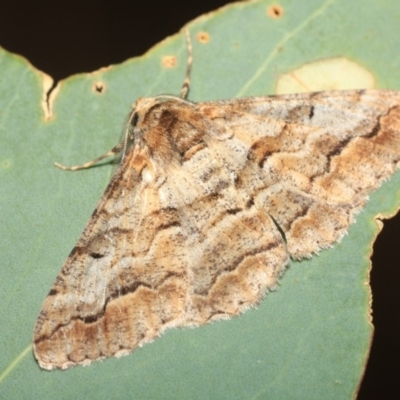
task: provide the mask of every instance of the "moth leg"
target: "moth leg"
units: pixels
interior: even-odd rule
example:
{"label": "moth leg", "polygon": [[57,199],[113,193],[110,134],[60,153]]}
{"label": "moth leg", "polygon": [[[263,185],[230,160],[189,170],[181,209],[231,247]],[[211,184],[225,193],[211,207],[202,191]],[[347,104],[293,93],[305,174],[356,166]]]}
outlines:
{"label": "moth leg", "polygon": [[63,170],[74,171],[90,168],[92,166],[96,164],[103,159],[117,155],[121,150],[123,146],[123,142],[118,144],[109,151],[106,153],[92,160],[80,165],[70,166],[66,166],[56,162],[53,164],[57,167]]}

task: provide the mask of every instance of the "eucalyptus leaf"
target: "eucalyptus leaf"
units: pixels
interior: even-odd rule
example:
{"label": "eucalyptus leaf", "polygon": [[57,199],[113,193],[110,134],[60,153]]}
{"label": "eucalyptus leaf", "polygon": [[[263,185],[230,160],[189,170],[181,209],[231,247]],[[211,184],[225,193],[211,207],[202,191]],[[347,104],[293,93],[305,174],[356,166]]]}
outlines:
{"label": "eucalyptus leaf", "polygon": [[[354,397],[366,364],[371,340],[369,273],[372,243],[380,228],[374,217],[393,214],[399,205],[400,173],[396,174],[377,191],[341,243],[309,260],[291,263],[277,291],[270,293],[259,306],[234,319],[192,329],[169,330],[160,338],[126,357],[64,371],[42,372],[36,363],[30,348],[33,327],[42,303],[63,262],[74,245],[104,190],[113,170],[111,164],[77,172],[65,172],[53,167],[55,161],[70,165],[82,163],[108,151],[119,139],[124,120],[136,98],[164,93],[178,94],[185,74],[186,50],[184,35],[180,33],[167,39],[139,58],[88,74],[76,75],[62,81],[46,103],[47,78],[19,56],[0,50],[0,200],[1,218],[0,249],[2,256],[0,287],[0,398],[90,398],[100,399],[151,398],[242,399],[255,398],[338,399]],[[400,89],[400,60],[397,56],[400,4],[397,0],[353,2],[342,0],[310,0],[306,2],[282,0],[275,14],[272,1],[253,1],[233,4],[199,18],[188,25],[192,36],[194,61],[190,99],[196,101],[273,94],[280,76],[314,61],[341,57],[349,59],[371,72],[377,88]],[[171,55],[176,57],[176,67],[166,67],[166,61]]]}

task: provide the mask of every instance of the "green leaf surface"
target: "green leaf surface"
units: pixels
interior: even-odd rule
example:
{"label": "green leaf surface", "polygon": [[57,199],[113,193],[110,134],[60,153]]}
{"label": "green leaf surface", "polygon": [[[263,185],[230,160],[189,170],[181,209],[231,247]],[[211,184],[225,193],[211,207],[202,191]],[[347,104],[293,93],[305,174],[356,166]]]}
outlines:
{"label": "green leaf surface", "polygon": [[[77,240],[107,184],[113,169],[108,165],[77,172],[64,172],[53,167],[54,160],[69,165],[81,163],[107,151],[118,142],[124,119],[136,97],[165,93],[178,94],[185,74],[186,48],[183,33],[163,41],[142,57],[90,74],[76,75],[62,82],[50,100],[51,118],[46,118],[44,100],[46,79],[24,59],[0,49],[0,205],[1,215],[0,249],[2,256],[0,279],[0,398],[69,399],[73,398],[114,399],[136,398],[247,399],[252,398],[341,399],[354,397],[367,360],[372,331],[369,314],[370,292],[367,284],[372,243],[380,228],[374,217],[393,214],[399,204],[400,173],[396,174],[377,191],[341,243],[309,260],[291,263],[277,291],[269,294],[259,307],[233,319],[193,329],[175,329],[123,359],[109,359],[86,368],[79,367],[64,371],[44,372],[36,364],[30,348],[34,324],[42,303],[62,264]],[[201,17],[189,24],[193,45],[194,60],[190,100],[199,101],[274,93],[280,76],[306,64],[323,59],[346,57],[372,73],[377,88],[400,89],[400,57],[398,53],[400,2],[395,0],[379,1],[315,0],[301,1],[281,0],[237,3]],[[164,56],[177,56],[177,66],[170,68],[163,66]],[[273,19],[270,7],[277,4],[283,13]],[[210,35],[206,44],[196,39],[201,31]]]}

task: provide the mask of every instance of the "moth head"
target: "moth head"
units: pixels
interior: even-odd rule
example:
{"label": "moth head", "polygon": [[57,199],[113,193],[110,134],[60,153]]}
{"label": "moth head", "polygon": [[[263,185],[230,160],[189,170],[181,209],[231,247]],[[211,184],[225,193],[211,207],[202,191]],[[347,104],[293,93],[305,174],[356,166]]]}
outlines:
{"label": "moth head", "polygon": [[199,141],[204,134],[206,130],[204,126],[204,119],[199,116],[193,104],[183,99],[173,96],[169,96],[165,95],[152,98],[139,98],[135,103],[132,112],[129,117],[125,138],[128,148],[132,146],[142,148],[146,148],[153,159],[165,165],[177,162],[180,163],[182,158],[191,144],[192,140]]}
{"label": "moth head", "polygon": [[129,116],[127,129],[129,132],[129,140],[133,140],[137,142],[144,137],[146,132],[152,130],[159,125],[159,119],[163,112],[161,104],[166,101],[160,97],[156,97],[154,98],[140,98],[134,103],[132,112]]}

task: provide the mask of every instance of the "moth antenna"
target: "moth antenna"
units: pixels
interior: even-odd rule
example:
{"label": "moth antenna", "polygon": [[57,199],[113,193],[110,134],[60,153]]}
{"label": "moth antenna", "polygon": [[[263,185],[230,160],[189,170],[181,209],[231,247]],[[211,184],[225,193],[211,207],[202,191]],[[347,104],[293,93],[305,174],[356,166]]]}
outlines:
{"label": "moth antenna", "polygon": [[187,28],[185,29],[185,33],[187,48],[187,65],[186,74],[181,90],[180,94],[180,98],[185,99],[186,99],[190,88],[190,77],[192,64],[193,60],[192,51],[192,47],[189,29]]}
{"label": "moth antenna", "polygon": [[125,125],[125,129],[122,142],[120,143],[122,152],[121,153],[121,158],[120,163],[121,161],[121,164],[125,157],[127,148],[128,146],[129,131],[129,127],[137,114],[136,112],[136,108],[131,111],[131,112],[128,117],[127,121]]}
{"label": "moth antenna", "polygon": [[57,167],[63,170],[74,171],[90,168],[92,166],[96,164],[100,161],[104,159],[109,157],[114,156],[120,152],[122,148],[123,143],[119,143],[119,144],[112,148],[111,150],[104,154],[92,160],[80,165],[70,166],[66,166],[56,162],[53,164]]}

